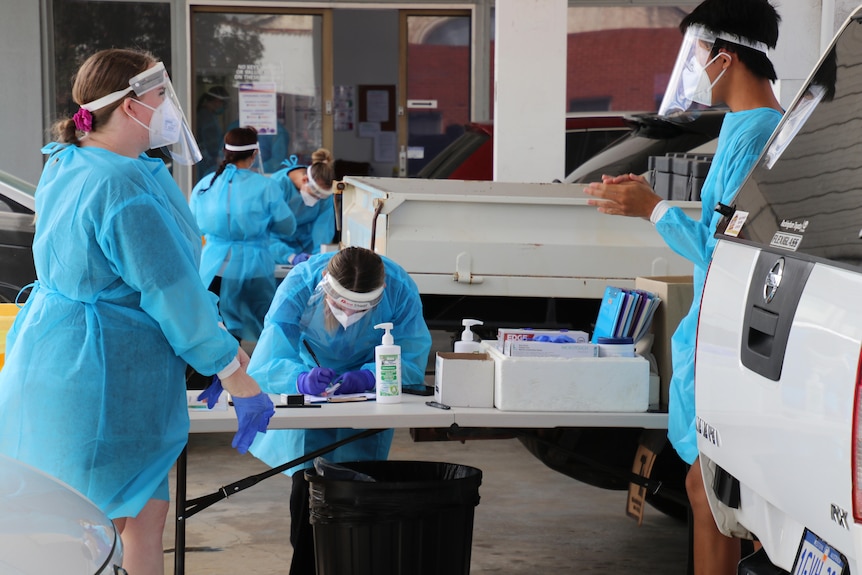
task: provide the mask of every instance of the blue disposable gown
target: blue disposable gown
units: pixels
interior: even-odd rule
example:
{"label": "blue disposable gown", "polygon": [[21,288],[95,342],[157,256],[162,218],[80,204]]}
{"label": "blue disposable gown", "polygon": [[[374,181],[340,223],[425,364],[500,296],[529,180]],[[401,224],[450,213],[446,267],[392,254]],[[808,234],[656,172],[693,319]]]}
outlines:
{"label": "blue disposable gown", "polygon": [[[296,382],[298,374],[312,369],[316,364],[306,348],[305,341],[311,347],[322,367],[328,367],[340,373],[362,369],[374,370],[374,348],[381,343],[384,331],[373,327],[381,322],[392,322],[394,327],[391,331],[395,343],[402,348],[402,379],[405,386],[419,386],[424,384],[424,375],[431,347],[431,337],[422,315],[422,304],[416,285],[406,272],[394,262],[384,257],[386,275],[383,299],[360,320],[346,329],[337,324],[335,332],[328,332],[324,326],[324,311],[327,307],[320,289],[316,289],[333,252],[315,256],[293,268],[279,287],[265,323],[264,330],[249,364],[249,374],[269,393],[297,394]],[[259,434],[249,450],[272,468],[357,433],[356,429],[268,430],[266,434]],[[336,462],[360,460],[383,460],[387,458],[394,430],[387,430],[367,438],[352,442],[326,455],[327,459]],[[313,463],[309,463],[287,470],[288,475]]]}
{"label": "blue disposable gown", "polygon": [[759,108],[727,114],[724,118],[715,155],[701,193],[702,212],[700,221],[691,219],[679,208],[670,208],[655,226],[669,247],[694,263],[693,280],[693,299],[689,312],[681,321],[671,340],[673,369],[669,393],[669,409],[668,436],[681,458],[691,465],[698,456],[695,426],[695,401],[694,362],[695,342],[701,299],[706,273],[716,242],[714,234],[720,216],[714,209],[717,203],[730,204],[781,118],[781,112],[768,108]]}
{"label": "blue disposable gown", "polygon": [[0,373],[0,452],[30,464],[70,484],[92,500],[111,518],[136,516],[150,498],[168,499],[167,475],[187,441],[189,426],[185,384],[186,363],[205,375],[224,369],[237,354],[237,341],[219,327],[215,296],[207,291],[199,279],[200,234],[183,196],[160,159],[128,158],[103,149],[50,144],[42,151],[50,154],[35,195],[37,216],[33,255],[39,280],[8,334],[5,365]]}
{"label": "blue disposable gown", "polygon": [[295,169],[305,169],[305,166],[289,166],[272,175],[272,179],[281,186],[284,196],[296,218],[297,224],[296,232],[284,242],[272,242],[271,249],[277,263],[288,264],[292,255],[302,253],[315,254],[320,253],[320,245],[332,243],[335,233],[335,215],[332,195],[319,201],[313,206],[308,206],[304,203],[300,192],[287,175]]}
{"label": "blue disposable gown", "polygon": [[214,173],[206,176],[194,187],[189,202],[190,208],[206,240],[201,258],[200,275],[205,286],[209,285],[217,275],[222,278],[219,299],[219,309],[226,328],[236,336],[249,341],[256,341],[261,333],[264,317],[274,296],[276,285],[274,274],[275,262],[269,248],[271,241],[289,237],[296,231],[296,220],[284,199],[280,188],[267,177],[246,169],[239,169],[233,164],[227,164],[223,172],[213,181]]}

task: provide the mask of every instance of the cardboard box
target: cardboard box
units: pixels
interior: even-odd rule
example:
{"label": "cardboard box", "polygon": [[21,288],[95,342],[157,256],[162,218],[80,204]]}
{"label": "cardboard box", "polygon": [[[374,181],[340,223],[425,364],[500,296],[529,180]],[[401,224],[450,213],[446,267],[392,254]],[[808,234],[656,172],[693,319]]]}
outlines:
{"label": "cardboard box", "polygon": [[549,330],[535,329],[513,328],[498,328],[498,341],[500,349],[507,341],[518,340],[532,340],[535,336],[544,335],[551,337],[566,336],[571,338],[578,343],[585,343],[589,341],[589,336],[586,332],[575,330]]}
{"label": "cardboard box", "polygon": [[466,353],[438,352],[436,357],[435,374],[435,400],[446,405],[457,407],[494,407],[494,362],[487,353]]}
{"label": "cardboard box", "polygon": [[599,346],[589,343],[564,343],[538,342],[530,340],[511,340],[506,342],[503,354],[515,357],[562,357],[566,358],[585,357],[598,357],[598,350]]}
{"label": "cardboard box", "polygon": [[488,354],[494,361],[494,406],[503,411],[646,412],[649,405],[649,362],[642,357],[624,358],[535,358],[506,356],[494,347],[487,347]]}
{"label": "cardboard box", "polygon": [[689,311],[693,296],[693,276],[654,276],[652,277],[636,277],[635,282],[635,288],[656,293],[661,299],[661,303],[655,313],[652,323],[652,332],[655,336],[652,349],[658,367],[660,380],[660,408],[666,410],[668,403],[668,391],[673,369],[671,357],[671,338],[681,320]]}

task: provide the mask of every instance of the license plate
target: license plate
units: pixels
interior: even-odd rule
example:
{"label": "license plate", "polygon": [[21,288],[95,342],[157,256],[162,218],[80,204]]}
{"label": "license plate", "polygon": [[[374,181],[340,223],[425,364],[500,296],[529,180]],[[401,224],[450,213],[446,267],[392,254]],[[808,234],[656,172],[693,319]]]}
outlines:
{"label": "license plate", "polygon": [[843,575],[846,570],[846,561],[842,554],[812,532],[806,528],[792,570],[792,575]]}

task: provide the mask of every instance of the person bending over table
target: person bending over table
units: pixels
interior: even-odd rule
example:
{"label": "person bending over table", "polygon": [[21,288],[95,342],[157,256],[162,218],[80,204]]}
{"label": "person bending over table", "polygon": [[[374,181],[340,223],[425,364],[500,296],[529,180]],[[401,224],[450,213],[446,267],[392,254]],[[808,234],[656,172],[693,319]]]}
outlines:
{"label": "person bending over table", "polygon": [[[266,317],[262,334],[249,364],[249,373],[269,393],[322,395],[331,385],[341,382],[336,394],[367,392],[375,389],[374,352],[384,333],[373,326],[385,322],[393,323],[392,335],[402,351],[402,381],[405,386],[417,387],[424,386],[424,374],[431,347],[431,337],[422,315],[422,305],[417,287],[406,271],[393,261],[364,248],[350,247],[337,252],[316,255],[293,268],[279,287]],[[272,468],[357,433],[355,429],[291,430],[271,430],[257,438],[250,448],[250,452]],[[315,575],[315,561],[312,530],[309,521],[308,484],[304,477],[304,469],[313,465],[309,462],[285,472],[292,477],[290,541],[294,549],[290,575]],[[329,461],[386,460],[395,431],[389,429],[373,436],[352,442],[326,455]]]}

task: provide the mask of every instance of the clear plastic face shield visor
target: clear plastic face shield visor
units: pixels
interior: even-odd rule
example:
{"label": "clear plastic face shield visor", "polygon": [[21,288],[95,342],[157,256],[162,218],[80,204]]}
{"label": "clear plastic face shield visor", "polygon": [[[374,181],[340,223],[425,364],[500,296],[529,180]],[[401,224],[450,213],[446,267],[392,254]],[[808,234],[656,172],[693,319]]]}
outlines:
{"label": "clear plastic face shield visor", "polygon": [[659,115],[667,116],[686,111],[695,103],[709,102],[711,89],[718,79],[710,82],[705,69],[717,56],[709,56],[717,39],[718,39],[754,49],[767,54],[768,48],[763,42],[756,42],[730,34],[713,32],[701,26],[690,26],[686,31],[662,101],[658,111]]}
{"label": "clear plastic face shield visor", "polygon": [[191,165],[199,161],[202,157],[199,147],[193,135],[163,63],[159,62],[150,68],[129,80],[129,88],[117,91],[80,107],[93,112],[118,101],[132,92],[139,98],[152,91],[158,89],[163,93],[163,102],[154,108],[137,101],[154,111],[149,126],[151,148],[166,148],[171,157],[180,164]]}
{"label": "clear plastic face shield visor", "polygon": [[256,172],[260,174],[264,174],[264,170],[260,155],[260,150],[259,143],[250,144],[248,145],[236,146],[225,143],[224,150],[232,152],[246,152],[254,150],[253,159],[252,164],[247,169]]}
{"label": "clear plastic face shield visor", "polygon": [[384,285],[370,292],[364,293],[354,292],[345,288],[327,272],[319,286],[326,296],[327,304],[334,317],[345,329],[359,320],[382,300]]}
{"label": "clear plastic face shield visor", "polygon": [[316,205],[318,201],[328,198],[333,193],[331,188],[327,189],[323,188],[317,183],[312,175],[312,169],[310,165],[305,170],[306,182],[300,189],[300,193],[302,197],[304,204],[309,207]]}

